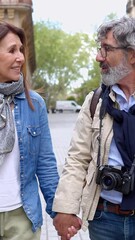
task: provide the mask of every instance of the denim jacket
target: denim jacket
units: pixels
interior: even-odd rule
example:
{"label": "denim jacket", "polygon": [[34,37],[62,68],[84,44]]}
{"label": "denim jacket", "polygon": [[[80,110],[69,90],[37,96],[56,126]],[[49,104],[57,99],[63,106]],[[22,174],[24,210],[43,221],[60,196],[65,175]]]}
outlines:
{"label": "denim jacket", "polygon": [[49,215],[53,218],[55,214],[52,210],[52,204],[55,192],[58,182],[59,178],[58,174],[56,161],[52,146],[52,143],[48,124],[48,120],[46,108],[44,101],[40,95],[33,91],[30,91],[30,96],[32,100],[35,110],[32,110],[29,106],[28,102],[24,93],[17,95],[14,100],[15,107],[14,110],[14,114],[16,126],[18,137],[20,156],[20,185],[21,197],[24,210],[27,216],[32,223],[32,230],[35,232],[43,223],[42,213],[41,202],[39,194],[39,186],[42,193],[46,203],[46,210]]}

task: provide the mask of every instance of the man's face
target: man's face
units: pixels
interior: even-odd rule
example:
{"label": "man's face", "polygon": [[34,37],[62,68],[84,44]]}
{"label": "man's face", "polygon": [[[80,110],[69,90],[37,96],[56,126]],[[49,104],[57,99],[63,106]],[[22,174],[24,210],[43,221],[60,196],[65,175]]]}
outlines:
{"label": "man's face", "polygon": [[130,63],[129,65],[125,52],[124,54],[124,49],[118,46],[113,36],[111,30],[107,35],[105,39],[103,40],[101,44],[101,48],[98,53],[96,59],[96,61],[100,62],[101,73],[102,77],[102,82],[106,85],[108,86],[113,85],[117,83],[121,80],[128,76],[132,69],[131,68]]}

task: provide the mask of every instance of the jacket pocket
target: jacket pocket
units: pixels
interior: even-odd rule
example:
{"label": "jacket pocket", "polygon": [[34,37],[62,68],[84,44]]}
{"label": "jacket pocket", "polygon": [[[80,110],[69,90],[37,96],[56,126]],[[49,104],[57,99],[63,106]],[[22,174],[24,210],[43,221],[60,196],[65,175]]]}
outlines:
{"label": "jacket pocket", "polygon": [[39,148],[40,138],[41,132],[40,127],[33,127],[29,126],[28,128],[27,126],[28,134],[28,142],[29,152],[32,154],[36,154],[38,152]]}
{"label": "jacket pocket", "polygon": [[93,152],[97,152],[96,153],[98,152],[99,144],[99,134],[100,128],[99,130],[100,126],[100,123],[99,118],[97,118],[95,117],[92,124],[92,146]]}
{"label": "jacket pocket", "polygon": [[93,165],[91,165],[91,169],[89,166],[88,173],[86,176],[85,185],[83,189],[82,198],[81,205],[83,213],[84,211],[85,213],[86,209],[94,195],[95,195],[95,185],[96,187],[95,181],[95,177],[96,173],[95,170],[95,166]]}
{"label": "jacket pocket", "polygon": [[85,185],[83,189],[82,199],[82,203],[84,201],[88,202],[87,201],[90,194],[91,183],[93,180],[95,173],[93,172],[90,176],[89,174],[86,176]]}

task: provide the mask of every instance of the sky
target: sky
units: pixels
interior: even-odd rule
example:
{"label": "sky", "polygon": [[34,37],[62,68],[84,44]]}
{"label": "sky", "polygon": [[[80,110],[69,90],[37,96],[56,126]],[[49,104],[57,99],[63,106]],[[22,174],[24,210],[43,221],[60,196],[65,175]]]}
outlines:
{"label": "sky", "polygon": [[38,21],[48,21],[57,22],[63,30],[69,33],[82,32],[89,33],[93,33],[102,22],[104,21],[105,17],[111,13],[116,13],[117,17],[121,17],[126,14],[126,5],[128,0],[33,0],[33,11],[32,15],[34,23]]}

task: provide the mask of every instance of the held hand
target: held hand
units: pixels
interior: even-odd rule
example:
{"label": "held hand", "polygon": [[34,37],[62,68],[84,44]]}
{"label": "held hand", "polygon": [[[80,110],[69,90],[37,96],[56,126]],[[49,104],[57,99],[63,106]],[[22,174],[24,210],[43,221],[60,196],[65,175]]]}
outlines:
{"label": "held hand", "polygon": [[63,237],[62,235],[61,240],[70,240],[72,236],[73,237],[76,233],[77,235],[78,230],[73,226],[72,225],[69,229],[68,227],[68,232],[66,237]]}
{"label": "held hand", "polygon": [[70,214],[58,213],[54,219],[53,220],[53,225],[54,225],[56,230],[57,230],[59,236],[61,236],[61,240],[68,240],[76,234],[81,227],[81,223],[82,223],[80,218],[72,214]]}

